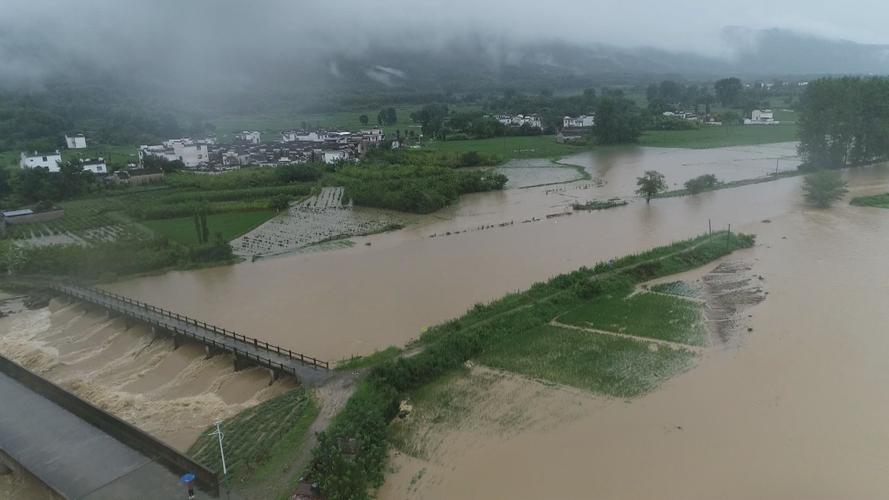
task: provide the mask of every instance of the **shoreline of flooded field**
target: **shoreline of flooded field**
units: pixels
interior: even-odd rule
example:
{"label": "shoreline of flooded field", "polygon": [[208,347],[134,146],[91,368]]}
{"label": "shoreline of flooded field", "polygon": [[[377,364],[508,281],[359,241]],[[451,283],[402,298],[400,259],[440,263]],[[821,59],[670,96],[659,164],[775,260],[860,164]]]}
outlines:
{"label": "shoreline of flooded field", "polygon": [[[807,498],[875,498],[881,495],[889,434],[883,431],[882,415],[889,411],[889,400],[880,396],[889,377],[882,358],[889,341],[881,330],[889,319],[884,303],[889,297],[889,273],[884,250],[889,224],[885,211],[839,204],[830,210],[801,209],[741,226],[737,229],[757,234],[757,245],[700,269],[668,279],[698,280],[727,263],[743,263],[766,299],[743,310],[738,340],[710,350],[694,368],[672,379],[652,393],[627,402],[530,382],[510,399],[526,402],[516,418],[546,410],[533,402],[573,409],[571,421],[526,427],[520,433],[498,434],[483,426],[484,403],[467,417],[467,425],[429,431],[441,445],[428,458],[419,459],[396,452],[390,465],[393,469],[379,495],[382,499],[483,497],[528,498]],[[854,194],[874,189],[865,185]]]}

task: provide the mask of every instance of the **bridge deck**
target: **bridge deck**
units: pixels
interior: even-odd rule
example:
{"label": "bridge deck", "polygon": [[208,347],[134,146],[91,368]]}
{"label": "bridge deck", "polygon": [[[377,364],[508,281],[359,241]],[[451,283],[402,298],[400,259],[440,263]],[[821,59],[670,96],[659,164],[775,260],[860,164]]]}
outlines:
{"label": "bridge deck", "polygon": [[303,383],[310,384],[321,382],[330,376],[328,361],[324,361],[252,338],[148,304],[102,290],[72,285],[56,285],[52,288],[66,295],[144,322],[168,331],[176,335],[182,335],[200,342],[212,348],[224,351],[248,360],[258,365],[295,376]]}

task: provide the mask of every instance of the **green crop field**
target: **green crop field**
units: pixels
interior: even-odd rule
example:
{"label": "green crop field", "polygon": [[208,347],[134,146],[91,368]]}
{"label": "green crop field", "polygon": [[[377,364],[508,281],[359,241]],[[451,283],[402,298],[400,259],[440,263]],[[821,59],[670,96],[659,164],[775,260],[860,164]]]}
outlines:
{"label": "green crop field", "polygon": [[631,340],[546,325],[534,329],[518,331],[497,345],[493,346],[480,356],[479,361],[486,365],[589,390],[593,392],[623,397],[637,396],[651,390],[664,380],[693,365],[695,355],[689,351],[664,348],[653,350],[646,344]]}
{"label": "green crop field", "polygon": [[639,143],[644,146],[661,147],[672,147],[700,149],[798,141],[797,126],[794,124],[733,126],[703,126],[697,129],[687,130],[669,130],[647,131],[643,133]]}
{"label": "green crop field", "polygon": [[[275,211],[265,210],[259,211],[231,212],[207,215],[207,224],[212,239],[219,232],[226,241],[231,240],[246,233],[276,215]],[[165,236],[173,240],[186,245],[197,245],[198,243],[193,217],[182,217],[169,219],[149,220],[141,223],[160,236]]]}
{"label": "green crop field", "polygon": [[590,328],[699,346],[706,345],[706,332],[702,323],[701,306],[690,300],[649,293],[640,293],[630,297],[614,296],[606,296],[594,299],[559,317],[561,323]]}
{"label": "green crop field", "polygon": [[[318,415],[318,407],[311,395],[304,389],[298,388],[246,410],[224,421],[226,462],[233,485],[237,488],[259,483],[268,482],[282,493],[291,491],[292,485],[282,477],[282,472],[299,454],[309,427]],[[222,468],[217,439],[209,433],[213,429],[208,429],[188,450],[188,454],[221,475]]]}
{"label": "green crop field", "polygon": [[557,143],[553,136],[542,136],[502,137],[487,139],[448,141],[431,141],[422,145],[425,150],[462,153],[472,151],[480,153],[498,155],[502,160],[532,158],[556,158],[584,151],[586,147]]}

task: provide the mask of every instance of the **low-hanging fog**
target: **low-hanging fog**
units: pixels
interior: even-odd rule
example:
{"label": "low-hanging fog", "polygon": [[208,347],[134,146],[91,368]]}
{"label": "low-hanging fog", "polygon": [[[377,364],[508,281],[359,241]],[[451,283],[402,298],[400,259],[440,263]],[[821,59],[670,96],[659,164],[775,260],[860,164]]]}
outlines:
{"label": "low-hanging fog", "polygon": [[[566,64],[546,60],[560,47],[615,49],[618,59],[636,49],[656,50],[640,63],[623,69],[630,72],[642,70],[650,59],[665,64],[659,71],[688,71],[662,54],[682,53],[704,72],[707,63],[747,63],[743,56],[761,53],[765,44],[775,53],[775,33],[783,33],[782,39],[814,36],[834,40],[832,47],[867,52],[828,63],[816,53],[808,65],[805,53],[785,56],[788,62],[762,63],[762,72],[880,72],[889,59],[889,49],[859,45],[889,43],[882,21],[889,15],[889,5],[880,1],[814,2],[803,0],[720,2],[709,0],[636,1],[566,0],[554,3],[519,0],[443,0],[412,2],[401,0],[310,2],[275,0],[252,2],[225,0],[90,0],[74,3],[63,0],[5,0],[0,8],[0,82],[32,84],[49,75],[90,70],[159,75],[205,84],[225,82],[234,86],[270,77],[316,76],[320,70],[329,78],[342,77],[344,61],[360,61],[362,76],[388,86],[416,76],[377,55],[457,52],[464,49],[493,65],[518,64],[531,57],[537,63]],[[535,44],[558,44],[541,52]]]}

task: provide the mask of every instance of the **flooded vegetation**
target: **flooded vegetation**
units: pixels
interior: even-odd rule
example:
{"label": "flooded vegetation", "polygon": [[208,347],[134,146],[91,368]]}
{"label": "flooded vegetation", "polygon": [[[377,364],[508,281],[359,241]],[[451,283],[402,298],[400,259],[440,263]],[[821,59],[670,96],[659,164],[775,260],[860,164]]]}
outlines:
{"label": "flooded vegetation", "polygon": [[343,201],[344,189],[340,187],[324,187],[319,193],[291,206],[285,214],[278,216],[257,228],[231,242],[235,254],[250,259],[291,253],[320,243],[395,229],[399,228],[410,219],[410,215],[376,209],[356,208],[349,202]]}

